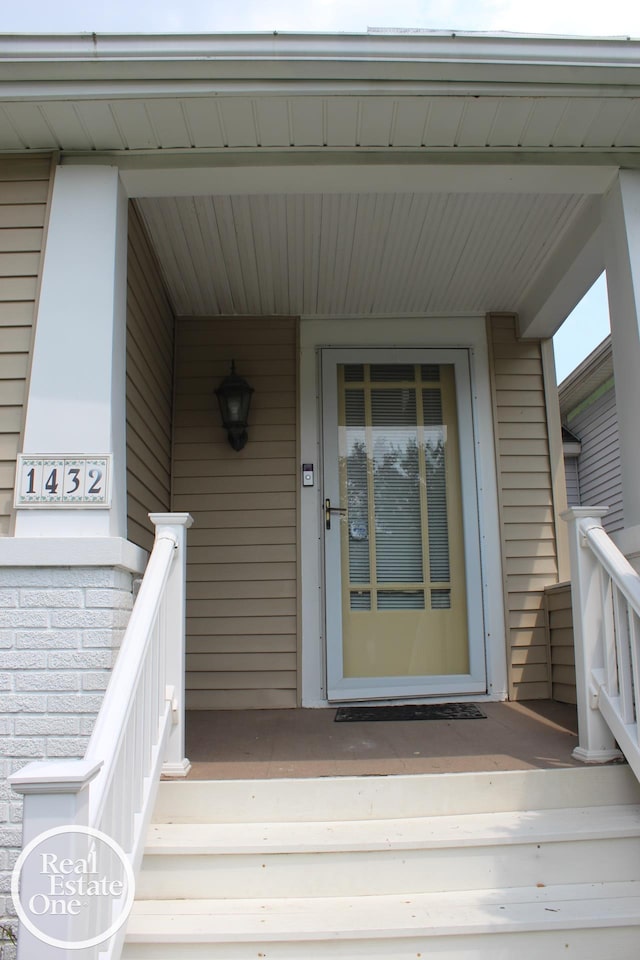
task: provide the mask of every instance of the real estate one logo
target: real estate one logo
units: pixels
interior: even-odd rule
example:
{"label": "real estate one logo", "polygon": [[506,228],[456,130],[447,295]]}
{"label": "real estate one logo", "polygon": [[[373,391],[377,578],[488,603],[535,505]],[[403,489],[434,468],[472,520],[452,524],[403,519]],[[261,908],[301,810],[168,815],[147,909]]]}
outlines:
{"label": "real estate one logo", "polygon": [[127,855],[112,838],[93,828],[72,825],[51,829],[40,834],[24,848],[13,870],[11,892],[21,926],[42,942],[51,946],[69,950],[80,950],[103,943],[117,933],[126,921],[133,903],[135,884],[133,870]]}

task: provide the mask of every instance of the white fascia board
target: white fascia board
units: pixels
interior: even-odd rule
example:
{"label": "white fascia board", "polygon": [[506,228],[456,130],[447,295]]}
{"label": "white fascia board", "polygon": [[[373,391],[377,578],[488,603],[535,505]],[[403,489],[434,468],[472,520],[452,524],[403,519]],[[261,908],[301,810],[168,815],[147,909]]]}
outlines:
{"label": "white fascia board", "polygon": [[151,165],[143,158],[132,164],[129,157],[109,157],[119,167],[121,180],[130,198],[191,196],[212,194],[221,195],[269,194],[388,193],[522,193],[603,195],[614,179],[618,168],[613,166],[474,164],[394,163],[394,156],[389,153],[387,163],[353,163],[333,162],[323,155],[318,163],[298,164],[293,157],[285,164],[272,164],[268,155],[261,164],[223,166],[213,163],[209,166],[185,167],[175,158],[169,158],[166,166]]}
{"label": "white fascia board", "polygon": [[640,40],[616,39],[498,36],[471,34],[396,34],[318,35],[272,34],[249,34],[158,36],[93,34],[61,35],[0,35],[0,78],[15,83],[31,79],[53,85],[66,79],[91,83],[102,80],[125,82],[136,79],[166,79],[251,80],[255,87],[278,78],[302,86],[307,79],[417,80],[456,85],[457,90],[464,93],[464,85],[484,84],[507,85],[540,85],[553,96],[553,85],[578,87],[597,85],[600,91],[613,84],[633,95],[629,88],[640,84]]}
{"label": "white fascia board", "polygon": [[551,251],[544,266],[538,273],[538,279],[518,308],[518,332],[521,339],[545,339],[553,337],[567,317],[595,282],[604,270],[604,251],[600,225],[601,221],[600,201],[597,197],[585,202],[582,211],[560,243]]}
{"label": "white fascia board", "polygon": [[571,442],[573,443],[564,442],[562,445],[563,452],[566,457],[576,457],[580,455],[582,448],[582,444],[578,442]]}
{"label": "white fascia board", "polygon": [[97,33],[59,34],[0,34],[0,57],[15,60],[71,60],[93,62],[100,60],[162,60],[231,59],[264,60],[277,59],[429,61],[451,63],[469,62],[551,64],[571,66],[637,66],[640,40],[626,37],[569,37],[435,31],[427,33],[360,33],[324,34],[267,32],[263,33],[183,34],[119,34]]}

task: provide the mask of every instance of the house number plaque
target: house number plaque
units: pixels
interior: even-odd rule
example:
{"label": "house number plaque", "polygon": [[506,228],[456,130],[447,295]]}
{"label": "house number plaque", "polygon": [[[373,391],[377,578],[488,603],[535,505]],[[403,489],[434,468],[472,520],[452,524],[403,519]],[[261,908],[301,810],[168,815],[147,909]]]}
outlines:
{"label": "house number plaque", "polygon": [[97,456],[77,456],[73,455],[35,456],[22,454],[18,456],[14,503],[16,507],[109,507],[111,500],[111,455]]}

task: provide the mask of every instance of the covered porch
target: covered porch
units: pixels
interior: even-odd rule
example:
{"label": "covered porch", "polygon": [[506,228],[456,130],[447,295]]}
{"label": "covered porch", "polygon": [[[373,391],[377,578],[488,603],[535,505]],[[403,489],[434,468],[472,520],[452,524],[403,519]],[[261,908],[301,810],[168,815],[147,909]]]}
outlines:
{"label": "covered porch", "polygon": [[187,779],[256,779],[349,776],[377,776],[567,768],[582,765],[571,756],[578,742],[576,709],[572,705],[546,700],[481,704],[486,719],[353,722],[335,722],[336,708],[311,710],[189,711],[186,720],[186,752],[192,764]]}
{"label": "covered porch", "polygon": [[[113,457],[113,494],[108,508],[83,512],[20,502],[12,520],[14,556],[37,552],[39,541],[80,541],[90,556],[93,541],[125,541],[147,551],[154,542],[150,512],[190,512],[196,520],[187,547],[187,710],[322,707],[333,701],[421,698],[545,700],[554,692],[543,591],[569,576],[561,439],[550,337],[604,268],[609,280],[616,374],[621,410],[637,408],[638,325],[634,252],[638,241],[637,106],[627,45],[610,41],[605,49],[546,40],[463,38],[463,74],[452,82],[451,37],[332,38],[325,55],[307,38],[254,39],[261,66],[229,37],[187,44],[125,38],[97,53],[76,38],[69,77],[61,50],[53,80],[40,79],[51,41],[19,68],[30,89],[10,110],[25,149],[62,147],[54,165],[22,450],[27,455],[101,449]],[[391,585],[382,601],[446,604],[457,585],[463,650],[455,667],[422,667],[423,684],[339,685],[331,666],[341,666],[340,547],[330,546],[325,508],[338,466],[335,413],[322,369],[330,350],[367,351],[400,367],[408,355],[424,350],[396,391],[425,397],[430,367],[457,357],[460,443],[451,456],[465,471],[446,522],[460,516],[458,575]],[[213,396],[233,359],[255,388],[247,448],[229,450]],[[621,417],[627,554],[638,547],[637,425],[631,416]],[[353,604],[372,602],[367,577],[343,592]],[[348,525],[349,544],[365,541],[377,518]],[[427,522],[422,518],[422,574],[432,554]],[[106,87],[96,97],[90,83],[96,55]],[[298,79],[284,68],[302,57],[309,73]],[[124,63],[126,71],[115,97],[107,90]],[[302,481],[304,464],[314,467],[311,486]],[[46,125],[33,130],[34,103]],[[171,75],[176,57],[182,63],[182,81]],[[498,62],[501,81],[485,86]],[[200,86],[205,71],[217,94]],[[8,64],[21,54],[9,44]]]}
{"label": "covered porch", "polygon": [[[607,804],[609,774],[623,782],[612,806],[636,803],[637,783],[621,765],[617,742],[639,775],[640,580],[625,558],[640,559],[640,319],[640,150],[637,43],[396,35],[387,37],[7,38],[0,67],[11,121],[0,130],[9,197],[38,195],[46,208],[43,254],[9,255],[9,269],[32,272],[32,284],[8,284],[25,299],[21,399],[14,410],[7,515],[2,551],[14,621],[16,691],[37,691],[59,715],[57,737],[47,714],[15,726],[16,757],[46,757],[10,775],[13,789],[25,795],[24,840],[48,826],[87,825],[116,839],[134,870],[140,866],[157,794],[194,795],[207,814],[224,793],[230,821],[255,801],[260,822],[280,817],[285,847],[302,798],[318,793],[318,815],[335,789],[361,805],[360,782],[387,795],[409,791],[420,810],[441,783],[444,810],[451,779],[465,811],[482,781],[487,814],[505,810],[504,782],[515,781],[515,819],[535,801],[563,808],[545,795],[549,781],[572,782],[556,834],[585,801],[608,835],[617,828],[595,808]],[[622,451],[625,528],[615,548],[603,532],[598,508],[561,519],[565,502],[561,433],[550,338],[602,270],[607,271]],[[576,644],[580,745],[573,705],[555,703],[545,591],[571,576]],[[488,716],[478,720],[334,725],[334,703],[478,702]],[[234,359],[255,390],[246,448],[230,449],[213,394]],[[73,504],[80,469],[109,466],[108,496]],[[626,897],[620,938],[636,956],[637,900]],[[591,937],[581,890],[572,895],[579,953]],[[147,923],[152,943],[160,915],[175,919],[156,895]],[[381,955],[376,915],[360,955]],[[526,879],[538,917],[544,880],[532,872]],[[581,862],[560,853],[557,860],[582,885]],[[387,501],[379,495],[390,475],[401,493]],[[25,153],[46,150],[51,174]],[[372,889],[359,885],[367,911],[376,912]],[[599,882],[601,859],[593,855],[588,883]],[[626,881],[636,884],[637,857],[631,857]],[[574,755],[604,768],[577,770]],[[293,805],[280,809],[283,777]],[[332,928],[323,913],[312,938]],[[262,836],[252,855],[262,872]],[[352,659],[354,636],[367,656]],[[200,859],[192,888],[201,896]],[[109,949],[118,957],[124,928]],[[203,840],[189,841],[199,859]]]}

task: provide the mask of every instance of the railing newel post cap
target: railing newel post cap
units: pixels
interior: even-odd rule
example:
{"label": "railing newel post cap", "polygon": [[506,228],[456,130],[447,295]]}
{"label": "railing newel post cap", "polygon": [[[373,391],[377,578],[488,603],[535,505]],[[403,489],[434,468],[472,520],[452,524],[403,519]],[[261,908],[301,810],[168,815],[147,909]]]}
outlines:
{"label": "railing newel post cap", "polygon": [[598,519],[605,516],[609,512],[610,508],[604,505],[599,505],[595,506],[572,506],[560,512],[561,519],[568,523],[579,520],[589,518]]}
{"label": "railing newel post cap", "polygon": [[9,776],[8,781],[15,792],[23,795],[48,794],[67,794],[78,793],[85,789],[101,770],[104,761],[70,760],[46,760],[44,761],[34,761]]}
{"label": "railing newel post cap", "polygon": [[192,515],[187,512],[177,512],[175,513],[148,513],[149,518],[156,528],[160,526],[181,526],[187,529],[193,525],[194,521]]}

